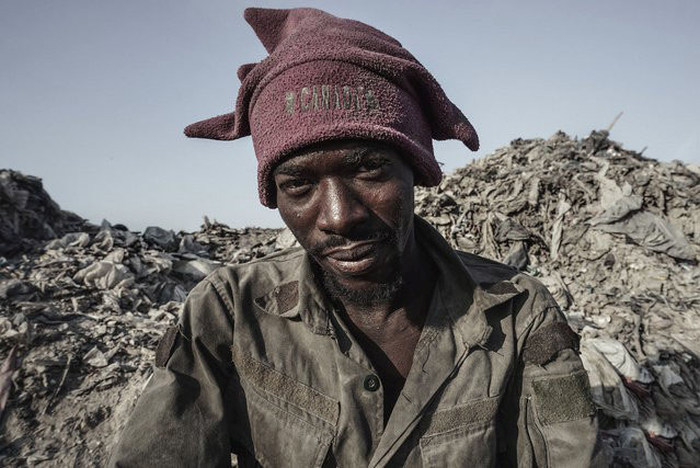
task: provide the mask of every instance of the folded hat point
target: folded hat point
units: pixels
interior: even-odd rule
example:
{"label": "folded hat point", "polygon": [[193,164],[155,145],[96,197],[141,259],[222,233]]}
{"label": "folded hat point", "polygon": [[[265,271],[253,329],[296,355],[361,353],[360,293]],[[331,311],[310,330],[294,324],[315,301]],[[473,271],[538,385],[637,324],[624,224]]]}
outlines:
{"label": "folded hat point", "polygon": [[184,133],[187,137],[196,138],[201,138],[219,140],[233,140],[237,138],[234,131],[235,113],[228,113],[193,123],[189,125],[184,129]]}

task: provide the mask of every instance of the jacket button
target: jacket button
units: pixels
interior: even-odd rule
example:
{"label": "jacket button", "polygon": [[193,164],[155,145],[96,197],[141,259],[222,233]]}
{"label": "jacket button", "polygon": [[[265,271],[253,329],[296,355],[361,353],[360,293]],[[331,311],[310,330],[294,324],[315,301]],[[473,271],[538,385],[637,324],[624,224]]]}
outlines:
{"label": "jacket button", "polygon": [[373,392],[379,389],[380,385],[380,381],[378,377],[375,375],[369,375],[365,377],[364,382],[364,388],[369,391]]}

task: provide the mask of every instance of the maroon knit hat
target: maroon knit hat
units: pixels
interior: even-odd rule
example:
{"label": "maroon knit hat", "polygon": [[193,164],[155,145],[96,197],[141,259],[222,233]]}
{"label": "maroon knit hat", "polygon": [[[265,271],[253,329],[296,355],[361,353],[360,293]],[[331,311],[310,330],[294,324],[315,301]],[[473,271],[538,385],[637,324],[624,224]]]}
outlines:
{"label": "maroon knit hat", "polygon": [[380,141],[395,146],[413,168],[417,185],[433,186],[440,182],[442,173],[433,153],[432,140],[459,139],[474,152],[479,148],[478,136],[466,117],[447,97],[432,75],[395,39],[364,23],[336,17],[320,10],[308,8],[290,9],[247,8],[243,14],[270,55],[260,62],[241,66],[237,72],[241,82],[234,113],[218,116],[189,125],[184,132],[189,137],[231,140],[251,135],[258,163],[258,183],[260,199],[263,205],[273,208],[277,205],[272,170],[289,154],[315,143],[343,139],[363,139]]}

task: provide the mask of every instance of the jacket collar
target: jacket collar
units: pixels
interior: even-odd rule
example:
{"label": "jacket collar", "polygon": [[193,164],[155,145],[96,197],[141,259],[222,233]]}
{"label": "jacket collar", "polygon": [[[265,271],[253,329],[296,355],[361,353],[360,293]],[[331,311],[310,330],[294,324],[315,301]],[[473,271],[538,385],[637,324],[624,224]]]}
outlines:
{"label": "jacket collar", "polygon": [[[420,217],[415,216],[415,225],[419,243],[429,254],[439,271],[438,288],[451,322],[466,346],[483,346],[492,332],[485,315],[489,310],[508,301],[523,292],[522,288],[507,279],[502,279],[492,282],[476,268],[465,265],[459,255],[435,229]],[[486,260],[480,259],[487,265]]]}
{"label": "jacket collar", "polygon": [[[479,271],[464,264],[459,255],[435,229],[420,217],[415,216],[414,222],[418,245],[426,250],[438,269],[439,275],[437,286],[440,290],[450,320],[460,335],[464,344],[468,346],[483,345],[488,339],[492,331],[487,322],[485,314],[488,310],[509,300],[523,291],[519,286],[506,279],[490,283]],[[255,303],[268,313],[289,319],[302,320],[314,334],[331,334],[330,312],[333,307],[322,288],[317,284],[309,255],[305,251],[300,259],[298,273],[289,276],[290,280],[277,285],[273,290],[255,299]]]}

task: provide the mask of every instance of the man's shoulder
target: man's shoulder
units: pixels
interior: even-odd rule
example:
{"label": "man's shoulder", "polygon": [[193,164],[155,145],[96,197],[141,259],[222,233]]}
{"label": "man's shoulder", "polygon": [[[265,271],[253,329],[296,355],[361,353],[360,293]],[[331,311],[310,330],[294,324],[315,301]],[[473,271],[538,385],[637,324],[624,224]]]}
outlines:
{"label": "man's shoulder", "polygon": [[528,295],[542,303],[541,307],[557,307],[556,303],[547,289],[541,281],[531,275],[524,273],[513,267],[475,254],[456,250],[458,256],[474,281],[476,283],[488,290],[494,286],[506,282],[516,285],[519,290],[528,292]]}
{"label": "man's shoulder", "polygon": [[243,264],[222,266],[207,276],[191,290],[188,296],[188,301],[202,301],[207,304],[217,301],[225,306],[229,314],[234,313],[236,303],[248,303],[277,290],[284,285],[297,281],[304,256],[304,251],[300,248],[290,248]]}
{"label": "man's shoulder", "polygon": [[474,254],[458,250],[454,250],[471,276],[474,281],[478,284],[492,284],[510,280],[519,274],[518,270],[508,265]]}
{"label": "man's shoulder", "polygon": [[304,257],[304,250],[300,247],[294,247],[277,252],[243,264],[225,266],[218,269],[207,277],[206,280],[216,285],[222,283],[241,285],[245,283],[279,284],[289,278],[296,277]]}

